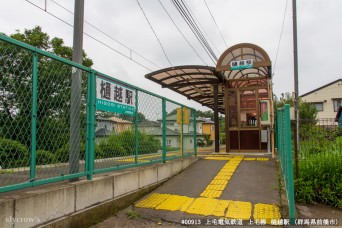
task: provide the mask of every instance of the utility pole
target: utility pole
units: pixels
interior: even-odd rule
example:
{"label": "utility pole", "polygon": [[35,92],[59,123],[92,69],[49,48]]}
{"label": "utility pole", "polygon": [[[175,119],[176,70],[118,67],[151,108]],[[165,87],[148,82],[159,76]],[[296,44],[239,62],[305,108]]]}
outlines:
{"label": "utility pole", "polygon": [[298,176],[298,162],[299,140],[299,111],[299,101],[298,80],[298,58],[297,37],[297,21],[296,4],[296,0],[292,0],[293,16],[293,39],[294,59],[294,92],[295,96],[294,101],[295,119],[296,123],[294,140],[295,146],[295,163],[296,179]]}
{"label": "utility pole", "polygon": [[[70,139],[69,162],[69,174],[79,173],[80,144],[81,140],[80,131],[81,105],[81,97],[82,83],[81,70],[77,69],[73,67],[72,69],[71,88],[71,97],[70,120]],[[82,64],[83,31],[84,11],[84,0],[75,0],[74,19],[73,49],[72,61]],[[80,178],[74,178],[69,181],[75,181]]]}

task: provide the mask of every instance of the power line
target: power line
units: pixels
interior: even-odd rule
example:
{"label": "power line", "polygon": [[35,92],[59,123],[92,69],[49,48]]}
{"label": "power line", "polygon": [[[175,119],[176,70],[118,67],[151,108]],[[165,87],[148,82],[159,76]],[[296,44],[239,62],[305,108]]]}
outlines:
{"label": "power line", "polygon": [[201,60],[205,65],[208,65],[201,57],[194,47],[193,47],[189,41],[182,32],[173,19],[162,3],[160,0],[158,0],[160,4],[166,13],[177,29],[181,34],[182,36],[193,50],[196,54]]}
{"label": "power line", "polygon": [[207,0],[204,0],[204,2],[213,20],[216,26],[216,27],[218,30],[221,36],[221,37],[225,44],[228,49],[228,46],[223,36],[223,35],[220,30],[217,24],[215,19],[214,18],[212,13],[206,1]]}
{"label": "power line", "polygon": [[[152,69],[148,67],[136,60],[119,51],[109,45],[98,39],[93,36],[92,36],[85,32],[83,32],[86,36],[96,41],[106,47],[112,50],[122,56],[128,59],[146,69],[150,71],[154,71]],[[61,18],[57,16],[45,9],[33,3],[28,0],[26,0],[26,1],[39,9],[50,15],[60,21],[70,26],[71,27],[73,27],[74,26]],[[153,65],[155,65],[154,63]]]}
{"label": "power line", "polygon": [[210,42],[213,46],[217,52],[217,53],[221,53],[220,52],[213,41],[211,39],[209,35],[204,28],[196,16],[188,5],[187,3],[182,1],[185,6],[186,4],[186,6],[189,11],[193,16],[194,20],[199,24],[199,28],[201,28],[201,29],[207,37]]}
{"label": "power line", "polygon": [[171,66],[173,66],[168,57],[162,44],[153,28],[153,27],[150,22],[142,7],[139,2],[139,0],[136,0],[137,4],[138,2],[139,7],[141,10],[151,29],[155,36],[158,41],[159,44],[167,60]]}
{"label": "power line", "polygon": [[189,27],[190,29],[197,39],[214,64],[216,64],[217,58],[213,51],[203,35],[199,29],[196,23],[193,19],[190,13],[186,8],[186,7],[183,2],[183,6],[178,0],[172,0],[172,2],[175,7],[180,14],[183,18]]}
{"label": "power line", "polygon": [[[143,56],[137,52],[133,50],[129,47],[113,37],[107,33],[100,29],[94,25],[84,20],[84,23],[88,24],[88,25],[101,33],[111,39],[129,50],[130,52],[135,54],[147,61],[153,65],[159,68],[161,68],[161,67],[154,63],[150,60]],[[74,13],[60,4],[53,0],[49,0],[61,8],[73,15]]]}
{"label": "power line", "polygon": [[[192,13],[192,12],[183,0],[181,0],[182,4],[183,4],[184,8],[190,17],[191,21],[192,19],[192,24],[195,26],[196,30],[200,36],[202,41],[204,42],[207,48],[216,61],[217,61],[217,58],[214,52],[210,46],[208,42],[203,34],[201,30],[197,24],[195,19],[197,18],[194,19],[195,15],[193,18]],[[179,0],[175,0],[177,1]]]}
{"label": "power line", "polygon": [[279,50],[282,36],[284,27],[285,20],[287,8],[288,2],[288,0],[286,0],[285,8],[284,13],[282,24],[281,32],[280,35],[277,48],[276,54],[275,61],[273,69],[273,74],[274,76],[275,72],[277,61]]}

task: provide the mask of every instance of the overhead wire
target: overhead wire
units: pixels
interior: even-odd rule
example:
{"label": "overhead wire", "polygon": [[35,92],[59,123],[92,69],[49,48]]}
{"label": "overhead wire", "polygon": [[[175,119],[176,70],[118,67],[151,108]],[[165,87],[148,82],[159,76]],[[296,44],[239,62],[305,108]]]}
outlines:
{"label": "overhead wire", "polygon": [[184,8],[177,0],[172,0],[172,2],[175,7],[182,17],[187,24],[190,29],[195,36],[198,41],[213,63],[216,64],[216,62],[215,58],[212,53],[212,49],[210,52],[210,47],[208,47],[208,43],[204,41],[203,34],[201,37],[200,33],[194,24],[190,17],[186,12]]}
{"label": "overhead wire", "polygon": [[171,66],[173,66],[168,56],[167,55],[165,50],[161,42],[154,29],[153,28],[153,27],[144,11],[139,1],[140,0],[136,0],[137,3],[149,25],[157,40],[167,60]]}
{"label": "overhead wire", "polygon": [[[102,41],[89,34],[85,32],[83,32],[83,34],[101,44],[115,52],[124,57],[146,69],[150,71],[154,71],[149,67],[148,67],[142,63],[136,60],[135,60],[129,56],[119,51]],[[51,16],[64,23],[71,27],[75,27],[70,23],[69,23],[56,15],[48,11],[47,9],[43,8],[36,4],[28,0],[25,1],[43,11]],[[152,64],[156,66],[157,66],[157,65],[153,63]],[[134,53],[138,54],[135,52],[134,52]],[[142,58],[146,59],[143,57],[142,57]],[[147,61],[149,61],[148,59]],[[162,67],[160,67],[158,66],[160,68]]]}
{"label": "overhead wire", "polygon": [[204,2],[213,20],[216,26],[216,27],[218,30],[221,36],[221,37],[225,44],[228,49],[228,46],[225,40],[221,31],[218,26],[214,17],[206,1],[207,0],[204,0]]}
{"label": "overhead wire", "polygon": [[190,42],[186,37],[182,31],[180,29],[173,19],[170,14],[164,6],[161,1],[162,0],[158,0],[160,4],[172,22],[182,36],[185,40],[195,53],[201,60],[205,65],[208,65],[199,54]]}
{"label": "overhead wire", "polygon": [[273,75],[275,74],[276,66],[279,52],[281,40],[282,38],[284,28],[285,20],[287,9],[288,4],[288,0],[286,0],[286,2],[285,6],[283,19],[282,24],[281,30],[278,43],[276,54],[275,61],[273,68]]}
{"label": "overhead wire", "polygon": [[[189,8],[183,0],[181,0],[182,4],[183,4],[184,8],[188,14],[191,20],[193,25],[195,26],[196,30],[208,49],[209,51],[212,55],[217,62],[217,58],[214,52],[210,46],[208,42],[203,34],[201,30],[197,24],[193,16],[192,17],[192,13]],[[179,0],[175,0],[177,1]]]}
{"label": "overhead wire", "polygon": [[[89,26],[106,36],[119,44],[124,47],[128,49],[130,52],[135,54],[147,61],[153,65],[159,68],[162,68],[150,60],[143,56],[139,53],[133,50],[129,47],[118,40],[116,39],[112,36],[100,29],[94,25],[90,23],[85,20],[84,19],[84,23],[88,24]],[[74,13],[68,9],[57,2],[53,0],[49,0],[61,8],[73,15],[74,15]]]}
{"label": "overhead wire", "polygon": [[212,40],[209,35],[204,28],[200,22],[200,20],[196,17],[195,13],[194,13],[186,2],[185,0],[184,3],[184,4],[192,15],[193,15],[193,17],[196,22],[197,24],[198,22],[199,27],[204,33],[217,52],[217,53],[221,53],[220,52],[213,41]]}

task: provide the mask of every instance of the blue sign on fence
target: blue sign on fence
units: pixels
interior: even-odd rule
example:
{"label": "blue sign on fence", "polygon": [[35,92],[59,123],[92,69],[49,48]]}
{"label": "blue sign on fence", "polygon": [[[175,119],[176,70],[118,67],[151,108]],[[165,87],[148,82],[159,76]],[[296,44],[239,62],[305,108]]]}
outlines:
{"label": "blue sign on fence", "polygon": [[120,84],[116,83],[110,81],[100,77],[96,77],[96,109],[99,110],[129,115],[135,115],[135,90],[126,87]]}

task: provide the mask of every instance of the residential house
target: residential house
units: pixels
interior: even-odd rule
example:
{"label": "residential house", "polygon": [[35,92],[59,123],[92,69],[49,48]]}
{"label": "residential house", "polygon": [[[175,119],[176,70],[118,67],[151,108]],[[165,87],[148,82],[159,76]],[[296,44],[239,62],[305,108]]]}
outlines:
{"label": "residential house", "polygon": [[[177,124],[177,115],[166,116],[166,143],[168,147],[173,147],[180,148],[181,136],[181,125]],[[148,134],[156,136],[162,143],[162,120],[153,121],[147,120],[138,124],[139,130]],[[190,149],[194,147],[194,122],[191,118],[188,125],[183,125],[183,141],[184,149]],[[196,138],[200,138],[204,136],[203,129],[207,129],[207,134],[211,134],[213,129],[210,125],[213,125],[213,122],[205,118],[198,117],[196,121]],[[201,125],[204,123],[205,126]]]}
{"label": "residential house", "polygon": [[133,122],[121,119],[122,118],[114,117],[110,117],[109,119],[113,121],[113,131],[117,134],[118,134],[124,131],[132,129],[133,125]]}
{"label": "residential house", "polygon": [[318,112],[317,114],[317,118],[320,119],[330,119],[333,121],[335,118],[338,110],[341,105],[342,97],[342,79],[339,79],[334,81],[311,91],[300,96],[303,99],[301,100],[314,104]]}
{"label": "residential house", "polygon": [[210,135],[210,139],[214,141],[215,139],[215,127],[214,120],[213,122],[210,118],[206,118],[201,117],[197,118],[197,121],[201,121],[202,127],[202,133],[206,135]]}
{"label": "residential house", "polygon": [[128,130],[132,128],[132,122],[128,121],[122,119],[117,117],[113,117],[107,118],[97,117],[96,119],[95,138],[95,142],[98,143],[102,140],[104,139],[108,139],[108,137],[112,134],[118,134],[126,130]]}

